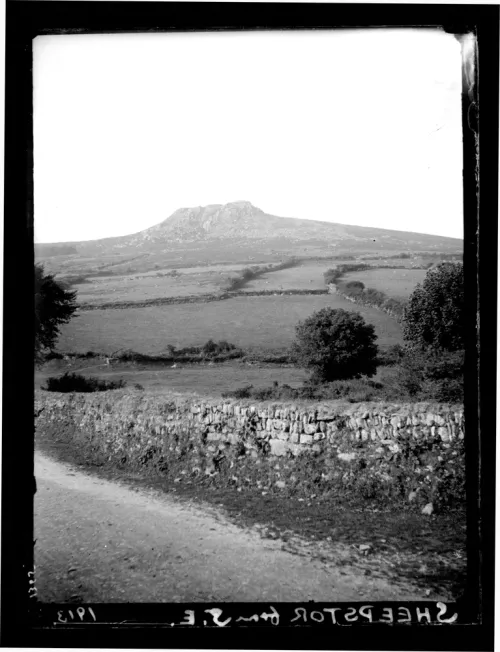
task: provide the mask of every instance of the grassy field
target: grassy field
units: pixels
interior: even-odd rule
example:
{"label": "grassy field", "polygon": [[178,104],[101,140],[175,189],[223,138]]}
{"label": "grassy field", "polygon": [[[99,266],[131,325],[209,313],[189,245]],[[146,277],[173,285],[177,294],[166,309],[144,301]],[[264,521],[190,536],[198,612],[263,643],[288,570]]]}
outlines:
{"label": "grassy field", "polygon": [[178,347],[203,345],[208,339],[226,340],[246,350],[265,349],[285,349],[291,344],[295,336],[295,325],[323,307],[341,308],[361,313],[367,321],[375,326],[381,348],[402,342],[402,330],[395,320],[379,310],[355,305],[339,296],[331,295],[292,296],[241,297],[208,303],[182,304],[154,307],[83,311],[68,324],[62,327],[58,345],[58,350],[72,352],[84,352],[90,350],[101,352],[111,352],[120,349],[130,349],[147,354],[157,354],[165,351],[168,344]]}
{"label": "grassy field", "polygon": [[52,361],[36,372],[35,379],[35,386],[38,390],[45,382],[48,377],[62,375],[65,371],[112,381],[124,380],[129,388],[133,388],[135,384],[139,384],[150,394],[164,394],[166,390],[180,393],[184,396],[191,394],[207,397],[220,397],[222,393],[250,385],[256,388],[268,388],[275,381],[297,387],[301,386],[308,375],[305,370],[291,367],[281,367],[274,365],[248,365],[244,363],[233,362],[210,366],[206,364],[179,364],[175,369],[170,365],[148,365],[133,363],[118,363],[108,367],[97,361],[86,361],[82,360],[69,366],[59,361]]}
{"label": "grassy field", "polygon": [[[85,304],[96,305],[115,302],[136,302],[166,298],[196,296],[207,294],[215,294],[228,287],[229,279],[237,278],[246,265],[230,265],[215,265],[176,269],[173,275],[173,269],[165,269],[133,274],[91,278],[86,282],[75,286],[78,292],[78,301]],[[268,291],[325,289],[323,273],[334,261],[306,261],[298,266],[265,274],[246,283],[241,289],[251,291]]]}
{"label": "grassy field", "polygon": [[305,261],[297,266],[278,271],[265,274],[247,283],[243,289],[252,291],[269,290],[291,290],[298,289],[303,290],[324,289],[325,285],[323,274],[334,263],[331,261]]}
{"label": "grassy field", "polygon": [[363,271],[346,273],[342,278],[342,282],[353,281],[361,281],[366,286],[383,292],[392,298],[407,299],[413,291],[418,283],[421,283],[425,278],[427,271],[418,269],[375,269]]}
{"label": "grassy field", "polygon": [[228,279],[237,276],[239,271],[245,267],[244,265],[234,265],[224,266],[215,266],[184,268],[176,271],[175,275],[171,274],[173,270],[169,269],[137,274],[96,278],[91,278],[89,283],[85,283],[75,286],[78,292],[77,298],[79,302],[94,305],[113,302],[130,302],[175,297],[183,297],[217,293],[227,283]]}
{"label": "grassy field", "polygon": [[[126,391],[135,391],[135,385],[139,384],[149,394],[159,394],[163,395],[167,392],[175,392],[184,397],[193,396],[208,398],[220,398],[222,394],[247,387],[251,385],[254,390],[269,389],[275,382],[295,388],[300,388],[310,375],[308,370],[288,365],[261,363],[250,364],[236,360],[211,365],[207,363],[191,364],[178,363],[174,368],[171,364],[126,362],[113,362],[110,366],[106,365],[103,358],[91,359],[74,359],[70,362],[54,359],[35,371],[35,389],[41,389],[49,377],[60,377],[66,372],[113,382],[121,380],[126,383]],[[391,384],[397,371],[394,367],[380,366],[371,380],[383,384]]]}

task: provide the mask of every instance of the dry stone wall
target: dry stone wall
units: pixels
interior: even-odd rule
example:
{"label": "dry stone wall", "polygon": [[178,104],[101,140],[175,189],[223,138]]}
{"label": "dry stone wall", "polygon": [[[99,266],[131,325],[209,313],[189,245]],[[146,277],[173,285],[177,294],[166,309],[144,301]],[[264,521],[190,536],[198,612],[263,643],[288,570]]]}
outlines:
{"label": "dry stone wall", "polygon": [[45,408],[37,422],[37,431],[65,440],[94,462],[139,468],[181,481],[232,484],[240,491],[253,485],[268,491],[287,491],[294,494],[336,495],[344,502],[364,504],[383,501],[417,507],[433,502],[436,507],[452,507],[464,498],[464,416],[462,407],[434,404],[393,405],[386,403],[347,404],[338,402],[277,404],[230,400],[208,401],[118,391],[97,394],[55,394],[39,391],[36,406]]}

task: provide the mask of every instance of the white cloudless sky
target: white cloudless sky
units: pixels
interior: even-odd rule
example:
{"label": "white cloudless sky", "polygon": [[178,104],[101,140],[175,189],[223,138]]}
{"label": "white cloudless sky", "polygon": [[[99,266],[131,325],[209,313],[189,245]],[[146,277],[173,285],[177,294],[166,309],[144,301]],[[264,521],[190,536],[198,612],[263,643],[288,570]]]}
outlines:
{"label": "white cloudless sky", "polygon": [[460,237],[463,233],[461,86],[461,44],[451,35],[433,29],[332,31],[37,36],[34,43],[34,143],[35,241],[40,242],[77,241],[134,233],[158,223],[182,207],[247,200],[269,214]]}

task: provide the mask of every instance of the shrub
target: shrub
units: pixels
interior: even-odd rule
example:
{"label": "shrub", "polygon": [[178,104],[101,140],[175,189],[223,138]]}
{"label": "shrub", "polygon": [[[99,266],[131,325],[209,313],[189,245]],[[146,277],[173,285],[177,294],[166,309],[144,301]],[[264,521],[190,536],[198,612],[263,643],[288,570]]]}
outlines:
{"label": "shrub", "polygon": [[364,293],[367,302],[377,305],[382,305],[387,297],[384,293],[373,288],[367,288]]}
{"label": "shrub", "polygon": [[47,361],[54,359],[63,359],[65,355],[61,353],[53,350],[51,351],[50,351],[46,354],[45,359]]}
{"label": "shrub", "polygon": [[459,263],[446,262],[438,265],[428,271],[423,283],[418,285],[410,297],[403,315],[403,332],[405,340],[412,346],[423,348],[428,347],[450,351],[456,351],[464,348],[464,286],[463,265]]}
{"label": "shrub", "polygon": [[306,382],[300,387],[294,388],[286,384],[280,386],[276,381],[272,386],[265,388],[254,388],[249,386],[222,394],[224,398],[251,398],[259,401],[264,400],[337,400],[343,398],[351,402],[363,402],[371,400],[385,400],[384,386],[380,383],[366,379],[356,379],[347,381],[335,381],[330,383],[320,384],[312,382]]}
{"label": "shrub", "polygon": [[386,297],[380,307],[387,312],[391,313],[397,316],[399,322],[403,314],[404,310],[406,304],[398,299]]}
{"label": "shrub", "polygon": [[[203,355],[212,359],[221,358],[221,359],[239,357],[244,354],[233,344],[229,343],[226,341],[220,341],[217,343],[210,339],[199,349],[195,348],[189,353],[193,353],[200,351]],[[184,349],[176,353],[181,353],[181,351],[188,351]]]}
{"label": "shrub", "polygon": [[379,353],[378,360],[380,365],[385,365],[389,366],[397,364],[402,361],[405,354],[405,348],[399,344],[389,346],[386,350]]}
{"label": "shrub", "polygon": [[341,272],[337,269],[328,269],[324,274],[325,285],[326,284],[332,284],[336,282],[340,277],[341,276]]}
{"label": "shrub", "polygon": [[397,368],[397,372],[394,378],[394,394],[403,398],[408,397],[414,400],[433,400],[441,402],[462,402],[464,397],[463,384],[463,363],[464,357],[463,350],[451,353],[443,352],[434,352],[414,350],[406,350]]}
{"label": "shrub", "polygon": [[123,380],[113,381],[107,381],[92,377],[86,377],[74,373],[70,374],[66,373],[62,376],[58,377],[49,377],[46,382],[46,386],[41,389],[52,392],[61,392],[65,393],[72,392],[82,392],[86,393],[104,391],[123,388],[127,385]]}
{"label": "shrub", "polygon": [[[339,265],[334,269],[328,269],[324,274],[325,285],[334,284],[345,274],[349,272],[362,271],[373,268],[369,265],[361,263],[355,264],[349,264]],[[354,281],[354,283],[361,283],[358,281]]]}
{"label": "shrub", "polygon": [[363,283],[359,281],[350,281],[345,284],[345,289],[351,292],[355,293],[359,293],[363,291],[365,287]]}
{"label": "shrub", "polygon": [[229,397],[240,399],[247,398],[251,398],[252,394],[253,385],[250,385],[237,389],[232,392],[221,393],[223,398],[231,398]]}
{"label": "shrub", "polygon": [[218,348],[215,342],[211,339],[210,339],[203,345],[202,350],[203,353],[208,355],[217,353]]}
{"label": "shrub", "polygon": [[219,341],[218,345],[219,349],[219,352],[225,352],[232,351],[236,349],[236,345],[226,342],[228,341]]}
{"label": "shrub", "polygon": [[366,323],[360,314],[339,309],[324,308],[296,326],[296,340],[292,348],[293,354],[298,363],[312,370],[314,378],[321,382],[354,378],[359,378],[363,375],[370,376],[375,375],[378,349],[375,343],[377,338],[373,325]]}
{"label": "shrub", "polygon": [[100,354],[90,350],[89,351],[78,353],[72,354],[77,358],[81,358],[88,359],[98,357],[100,357]]}

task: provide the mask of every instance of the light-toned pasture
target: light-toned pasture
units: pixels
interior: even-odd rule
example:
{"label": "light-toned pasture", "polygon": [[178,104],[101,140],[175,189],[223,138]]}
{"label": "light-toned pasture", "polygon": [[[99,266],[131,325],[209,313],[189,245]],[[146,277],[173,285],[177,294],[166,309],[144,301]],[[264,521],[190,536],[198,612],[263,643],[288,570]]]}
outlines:
{"label": "light-toned pasture", "polygon": [[95,305],[114,302],[136,302],[156,299],[192,296],[218,293],[231,277],[237,276],[239,271],[245,266],[239,266],[218,266],[187,268],[179,270],[176,276],[166,275],[170,270],[161,270],[140,274],[92,278],[90,283],[85,283],[74,286],[78,290],[77,302]]}
{"label": "light-toned pasture", "polygon": [[249,365],[237,362],[213,365],[188,365],[178,364],[174,369],[170,366],[148,366],[130,363],[107,367],[98,362],[93,365],[93,361],[79,361],[70,367],[50,364],[42,371],[36,371],[35,384],[37,389],[44,385],[48,377],[60,375],[63,371],[76,372],[82,375],[102,378],[108,381],[124,380],[131,390],[137,382],[149,393],[165,393],[166,390],[188,394],[192,393],[203,396],[219,396],[224,392],[233,391],[238,388],[250,385],[256,388],[270,387],[274,381],[296,387],[301,386],[308,374],[303,368]]}
{"label": "light-toned pasture", "polygon": [[325,307],[339,308],[361,313],[367,322],[374,324],[381,348],[402,342],[401,328],[394,319],[379,310],[356,305],[336,295],[294,295],[287,296],[239,297],[227,300],[204,303],[180,304],[142,308],[109,309],[84,311],[61,328],[61,336],[58,341],[58,350],[72,352],[111,352],[120,349],[128,349],[147,354],[158,354],[165,351],[168,344],[180,347],[202,345],[208,340],[226,340],[246,350],[283,350],[290,346],[295,337],[295,328],[298,322],[310,316],[316,311]]}
{"label": "light-toned pasture", "polygon": [[418,283],[422,282],[427,274],[426,270],[414,269],[374,269],[363,271],[346,273],[342,278],[342,281],[361,281],[367,287],[376,289],[385,293],[390,297],[394,298],[407,299],[413,291]]}
{"label": "light-toned pasture", "polygon": [[244,290],[252,291],[273,290],[277,291],[284,290],[308,290],[325,289],[325,284],[323,275],[325,271],[335,264],[329,261],[307,261],[296,266],[274,272],[267,273],[245,284]]}

